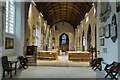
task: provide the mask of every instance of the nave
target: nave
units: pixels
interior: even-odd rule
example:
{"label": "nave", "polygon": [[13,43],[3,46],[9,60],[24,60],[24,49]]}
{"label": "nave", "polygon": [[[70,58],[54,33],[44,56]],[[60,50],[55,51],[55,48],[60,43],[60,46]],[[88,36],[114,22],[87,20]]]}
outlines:
{"label": "nave", "polygon": [[59,2],[55,0],[51,2],[44,0],[44,2],[38,2],[34,0],[27,2],[20,2],[12,0],[8,1],[0,1],[0,79],[28,78],[67,78],[86,78],[91,79],[89,78],[97,79],[95,78],[107,79],[111,78],[112,79],[120,79],[120,43],[120,0],[105,2],[102,1],[98,2],[93,0],[89,2],[85,1],[74,1],[76,2],[63,1]]}

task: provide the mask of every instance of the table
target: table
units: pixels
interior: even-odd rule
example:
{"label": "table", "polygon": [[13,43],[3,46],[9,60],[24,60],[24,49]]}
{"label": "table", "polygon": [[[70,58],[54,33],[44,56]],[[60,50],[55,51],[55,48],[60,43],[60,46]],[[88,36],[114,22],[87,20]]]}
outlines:
{"label": "table", "polygon": [[52,59],[57,60],[58,58],[58,53],[60,52],[56,51],[39,51],[37,54],[37,58],[42,59]]}
{"label": "table", "polygon": [[77,59],[82,60],[87,60],[91,61],[91,53],[89,52],[76,51],[67,51],[69,61],[70,60],[79,60]]}

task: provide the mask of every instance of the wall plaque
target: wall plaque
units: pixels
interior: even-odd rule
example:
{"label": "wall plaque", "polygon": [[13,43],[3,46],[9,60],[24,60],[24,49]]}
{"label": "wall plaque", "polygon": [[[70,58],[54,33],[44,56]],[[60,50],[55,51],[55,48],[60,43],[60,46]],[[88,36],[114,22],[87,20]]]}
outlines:
{"label": "wall plaque", "polygon": [[116,5],[116,12],[119,12],[120,10],[120,1],[117,0]]}
{"label": "wall plaque", "polygon": [[99,35],[100,37],[104,37],[105,35],[105,28],[103,27],[102,26],[99,30]]}
{"label": "wall plaque", "polygon": [[100,16],[101,22],[106,22],[109,17],[110,17],[110,13],[111,9],[110,4],[109,2],[101,2],[101,11]]}
{"label": "wall plaque", "polygon": [[105,26],[105,38],[109,38],[110,36],[110,24],[109,24]]}
{"label": "wall plaque", "polygon": [[14,40],[15,39],[6,37],[5,40],[5,49],[13,49],[14,47]]}
{"label": "wall plaque", "polygon": [[107,48],[103,48],[103,53],[107,53]]}
{"label": "wall plaque", "polygon": [[105,44],[105,39],[103,38],[101,39],[100,40],[100,46],[104,46]]}
{"label": "wall plaque", "polygon": [[115,25],[112,25],[111,28],[111,37],[117,36],[116,35]]}
{"label": "wall plaque", "polygon": [[112,20],[110,28],[110,35],[113,42],[115,43],[115,42],[117,38],[117,26],[116,19],[116,15],[114,14],[112,18]]}

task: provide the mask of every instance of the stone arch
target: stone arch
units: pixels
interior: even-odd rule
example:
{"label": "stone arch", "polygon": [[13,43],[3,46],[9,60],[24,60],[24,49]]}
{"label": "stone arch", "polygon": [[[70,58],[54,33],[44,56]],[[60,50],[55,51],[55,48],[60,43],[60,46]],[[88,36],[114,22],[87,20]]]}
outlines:
{"label": "stone arch", "polygon": [[83,33],[82,31],[83,34],[82,35],[82,51],[85,51],[85,33],[83,29]]}
{"label": "stone arch", "polygon": [[[69,37],[66,33],[62,33],[59,38],[59,47],[60,47],[62,51],[68,51],[69,49]],[[64,38],[64,39],[63,40],[63,38]],[[65,41],[65,42],[64,43],[64,41]]]}
{"label": "stone arch", "polygon": [[[58,30],[54,30],[53,28],[51,35],[51,39],[54,35],[55,39],[55,48],[57,48],[58,47],[59,49],[59,38],[61,34],[66,33],[69,37],[69,50],[73,47],[75,47],[75,42],[74,44],[75,40],[75,35],[74,37],[75,33],[74,29],[69,23],[65,22],[64,21],[64,26],[62,26],[62,22],[60,22],[56,24],[58,28]],[[54,26],[53,27],[54,29]],[[52,41],[51,40],[51,42],[52,42]],[[51,46],[52,48],[52,45]]]}
{"label": "stone arch", "polygon": [[87,35],[87,51],[90,51],[90,46],[92,46],[92,33],[91,35],[92,32],[90,23],[88,28]]}

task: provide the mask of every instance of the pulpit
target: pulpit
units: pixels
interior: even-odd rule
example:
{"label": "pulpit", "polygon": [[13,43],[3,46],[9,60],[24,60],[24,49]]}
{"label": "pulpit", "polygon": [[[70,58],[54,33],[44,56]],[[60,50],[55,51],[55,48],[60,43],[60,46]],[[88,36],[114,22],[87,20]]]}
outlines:
{"label": "pulpit", "polygon": [[36,55],[37,53],[37,46],[27,46],[27,51],[26,55]]}

